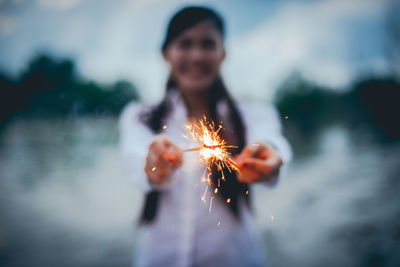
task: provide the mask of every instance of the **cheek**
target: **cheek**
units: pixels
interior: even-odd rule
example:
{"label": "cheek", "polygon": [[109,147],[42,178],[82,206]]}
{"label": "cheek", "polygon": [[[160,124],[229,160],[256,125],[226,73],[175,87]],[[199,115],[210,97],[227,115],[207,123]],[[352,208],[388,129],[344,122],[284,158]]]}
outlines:
{"label": "cheek", "polygon": [[215,53],[208,53],[210,54],[206,54],[205,58],[208,66],[213,70],[216,71],[218,71],[223,59],[222,55]]}
{"label": "cheek", "polygon": [[186,56],[182,54],[178,54],[171,62],[170,60],[170,65],[172,74],[178,77],[182,77],[185,76],[186,73],[189,65],[189,62]]}
{"label": "cheek", "polygon": [[170,54],[168,60],[170,66],[172,71],[175,72],[183,65],[186,60],[186,55],[178,50],[172,50]]}

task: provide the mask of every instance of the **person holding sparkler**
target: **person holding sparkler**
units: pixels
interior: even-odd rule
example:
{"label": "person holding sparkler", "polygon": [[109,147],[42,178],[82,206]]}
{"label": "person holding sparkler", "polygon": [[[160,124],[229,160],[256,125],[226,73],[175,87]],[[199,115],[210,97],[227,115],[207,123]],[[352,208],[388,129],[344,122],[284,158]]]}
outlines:
{"label": "person holding sparkler", "polygon": [[177,12],[170,21],[162,47],[162,54],[170,68],[170,75],[167,83],[165,96],[159,104],[152,107],[144,107],[136,103],[129,104],[120,116],[120,140],[124,161],[130,176],[146,194],[143,211],[141,215],[134,261],[135,266],[263,266],[266,262],[263,256],[260,234],[256,230],[250,208],[250,184],[257,183],[273,185],[278,181],[283,165],[290,161],[291,153],[290,146],[281,134],[279,118],[275,109],[268,105],[236,103],[229,94],[220,75],[221,65],[225,57],[223,20],[214,10],[203,7],[186,7]]}

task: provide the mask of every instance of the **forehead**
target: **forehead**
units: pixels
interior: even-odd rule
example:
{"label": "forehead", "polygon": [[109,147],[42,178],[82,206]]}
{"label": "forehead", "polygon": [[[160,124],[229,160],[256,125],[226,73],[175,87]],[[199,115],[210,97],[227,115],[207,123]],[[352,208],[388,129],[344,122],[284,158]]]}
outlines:
{"label": "forehead", "polygon": [[214,22],[210,20],[206,20],[198,23],[182,32],[176,39],[178,40],[182,39],[186,39],[211,38],[222,38],[221,34],[217,29]]}

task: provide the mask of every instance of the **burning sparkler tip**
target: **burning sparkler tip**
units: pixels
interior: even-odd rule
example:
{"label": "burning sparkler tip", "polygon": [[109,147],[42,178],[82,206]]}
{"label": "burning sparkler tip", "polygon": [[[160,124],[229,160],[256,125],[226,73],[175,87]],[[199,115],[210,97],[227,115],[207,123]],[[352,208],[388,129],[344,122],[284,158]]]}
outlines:
{"label": "burning sparkler tip", "polygon": [[[212,121],[207,121],[206,115],[196,123],[188,123],[184,126],[194,140],[199,141],[200,145],[199,147],[183,150],[183,152],[192,151],[199,151],[201,158],[199,159],[205,163],[205,171],[201,180],[201,182],[206,182],[207,186],[204,193],[201,197],[201,200],[206,204],[206,196],[213,194],[211,190],[207,191],[209,186],[213,185],[215,186],[214,193],[215,194],[219,193],[220,180],[226,181],[224,173],[224,170],[228,169],[229,173],[235,171],[239,172],[239,169],[236,163],[231,157],[230,149],[237,148],[237,146],[232,145],[228,145],[226,141],[221,138],[219,131],[223,129],[222,122],[218,126]],[[210,177],[213,171],[212,167],[216,167],[217,170],[221,172],[221,176],[218,180],[218,184],[217,188]],[[209,210],[211,213],[212,201],[213,197],[211,197]],[[227,204],[231,203],[231,198],[227,198],[226,201]],[[207,169],[209,173],[207,179],[205,176]],[[182,134],[185,138],[187,137]]]}
{"label": "burning sparkler tip", "polygon": [[194,140],[199,140],[201,144],[200,147],[184,150],[184,152],[189,151],[199,151],[202,159],[205,162],[208,169],[211,170],[210,165],[217,165],[219,171],[223,171],[223,167],[227,167],[231,172],[231,169],[239,171],[237,165],[231,158],[231,154],[228,150],[228,148],[236,148],[236,146],[231,145],[227,145],[226,141],[222,139],[219,135],[219,130],[223,128],[221,124],[216,127],[213,121],[209,122],[206,120],[206,116],[202,116],[204,118],[197,123],[190,124],[186,124],[185,127],[190,133]]}

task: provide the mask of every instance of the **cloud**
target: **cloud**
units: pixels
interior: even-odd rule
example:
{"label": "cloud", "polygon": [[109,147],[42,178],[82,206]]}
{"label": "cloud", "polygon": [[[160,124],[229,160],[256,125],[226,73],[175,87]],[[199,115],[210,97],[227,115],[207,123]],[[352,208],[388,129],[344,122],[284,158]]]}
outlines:
{"label": "cloud", "polygon": [[158,4],[163,2],[163,0],[128,0],[128,1],[132,8],[139,9],[144,7],[153,5]]}
{"label": "cloud", "polygon": [[[273,93],[272,89],[277,87],[282,80],[292,71],[299,70],[308,78],[326,85],[334,87],[344,87],[353,79],[357,72],[356,64],[348,58],[355,46],[354,41],[350,38],[356,24],[379,20],[385,10],[385,1],[362,0],[348,1],[341,0],[337,1],[326,0],[317,2],[287,2],[277,9],[274,15],[268,18],[256,28],[243,36],[239,36],[229,41],[231,52],[230,66],[226,71],[227,77],[233,81],[232,85],[247,93],[250,89],[252,96],[270,98]],[[376,59],[367,62],[376,62]]]}
{"label": "cloud", "polygon": [[81,2],[84,0],[37,0],[37,2],[39,5],[40,6],[48,8],[59,9],[63,10],[70,9],[76,6]]}
{"label": "cloud", "polygon": [[[319,1],[281,1],[275,5],[268,4],[246,8],[253,4],[242,2],[219,1],[217,7],[225,15],[228,29],[235,27],[234,31],[228,31],[227,42],[228,57],[223,67],[224,78],[228,86],[237,96],[264,100],[270,98],[275,88],[294,70],[300,71],[308,78],[333,87],[345,86],[360,70],[360,65],[366,68],[384,69],[385,61],[377,51],[376,46],[381,36],[375,31],[380,27],[377,23],[384,12],[385,1],[365,0],[323,0]],[[110,82],[118,78],[132,79],[142,92],[143,96],[146,100],[153,100],[162,94],[168,70],[160,55],[159,47],[163,37],[166,23],[174,11],[188,1],[182,0],[161,1],[157,0],[91,1],[84,5],[82,0],[36,0],[41,9],[29,7],[16,17],[0,16],[0,34],[19,33],[10,35],[4,40],[0,63],[16,71],[24,64],[31,54],[41,48],[63,55],[70,55],[77,59],[77,67],[84,76],[105,82]],[[70,9],[79,6],[70,12],[54,13],[54,9]],[[268,16],[261,12],[254,14],[256,8],[270,11]],[[245,30],[235,30],[246,22]],[[354,58],[358,52],[363,59]],[[209,0],[203,0],[196,3],[209,3]]]}
{"label": "cloud", "polygon": [[0,35],[8,35],[12,33],[16,27],[17,23],[16,17],[8,15],[0,14]]}
{"label": "cloud", "polygon": [[[333,1],[326,0],[314,2],[283,2],[270,17],[265,18],[261,24],[249,32],[239,35],[229,36],[227,41],[228,57],[223,70],[226,83],[237,96],[256,99],[270,99],[276,87],[293,71],[298,70],[307,78],[335,88],[345,86],[351,81],[358,71],[353,61],[347,58],[354,44],[354,40],[349,39],[354,22],[366,20],[375,20],[384,10],[384,3],[370,0],[362,0],[349,1],[339,0]],[[109,80],[118,73],[129,73],[139,87],[146,99],[155,99],[162,90],[166,77],[166,69],[158,53],[159,42],[163,34],[162,29],[156,28],[149,33],[149,24],[162,25],[170,15],[173,10],[185,1],[176,0],[164,5],[161,0],[152,0],[148,2],[142,1],[131,1],[124,9],[130,8],[129,13],[134,15],[125,14],[124,10],[119,10],[119,22],[110,27],[114,31],[106,35],[110,37],[104,42],[101,48],[103,58],[108,64],[99,67],[96,60],[97,52],[90,57],[85,56],[81,63],[85,73],[91,76]],[[373,65],[378,61],[382,67],[382,59],[376,58],[363,60],[366,65]],[[129,49],[120,47],[122,42],[132,44],[132,54]],[[129,32],[123,33],[124,23],[133,25]],[[131,40],[127,38],[122,41],[119,36],[134,36]],[[123,21],[123,17],[134,17],[132,21]],[[153,14],[154,18],[150,19],[142,14]],[[245,14],[245,19],[250,19],[251,14]]]}

